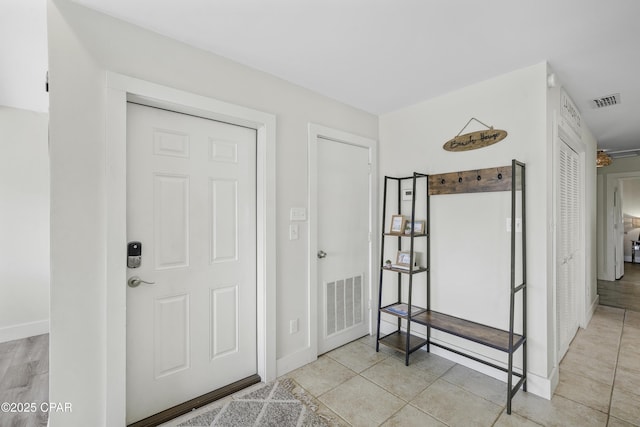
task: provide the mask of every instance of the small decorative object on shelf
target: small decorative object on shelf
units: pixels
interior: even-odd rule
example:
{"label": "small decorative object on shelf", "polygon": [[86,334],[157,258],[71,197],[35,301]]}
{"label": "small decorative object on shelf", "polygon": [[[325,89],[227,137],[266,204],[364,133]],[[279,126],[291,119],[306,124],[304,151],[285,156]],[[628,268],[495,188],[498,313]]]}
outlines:
{"label": "small decorative object on shelf", "polygon": [[392,312],[401,316],[406,316],[408,313],[408,309],[405,304],[405,307],[400,307],[400,305],[395,305],[397,306],[392,306],[387,308],[387,310]]}
{"label": "small decorative object on shelf", "polygon": [[392,261],[390,260],[386,260],[385,262],[385,266],[388,268],[390,268],[392,265]]}
{"label": "small decorative object on shelf", "polygon": [[390,234],[402,234],[405,228],[406,218],[402,215],[393,215],[391,219],[391,220]]}
{"label": "small decorative object on shelf", "polygon": [[407,235],[411,234],[412,227],[415,235],[419,235],[424,234],[425,225],[425,221],[415,221],[411,222],[407,221],[405,225],[405,232],[403,232]]}
{"label": "small decorative object on shelf", "polygon": [[419,269],[418,264],[421,256],[419,252],[413,252],[413,258],[410,251],[398,251],[395,264],[386,265],[387,267],[405,270],[409,271],[411,266],[412,260],[415,271]]}
{"label": "small decorative object on shelf", "polygon": [[411,255],[409,251],[398,251],[396,261],[396,265],[399,266],[409,268],[411,264]]}
{"label": "small decorative object on shelf", "polygon": [[[402,303],[398,304],[393,304],[382,308],[384,311],[389,312],[395,315],[402,316],[407,316],[409,311],[408,304]],[[425,309],[416,306],[412,306],[411,312],[412,316],[423,313]]]}

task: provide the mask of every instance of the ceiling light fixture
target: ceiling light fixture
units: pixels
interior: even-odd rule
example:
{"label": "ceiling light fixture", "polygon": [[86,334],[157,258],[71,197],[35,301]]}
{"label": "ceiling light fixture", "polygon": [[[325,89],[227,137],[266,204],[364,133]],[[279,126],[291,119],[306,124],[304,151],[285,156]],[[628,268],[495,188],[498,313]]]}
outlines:
{"label": "ceiling light fixture", "polygon": [[599,167],[609,166],[612,162],[612,160],[610,156],[602,150],[598,150],[597,155],[596,161],[596,165],[599,169]]}

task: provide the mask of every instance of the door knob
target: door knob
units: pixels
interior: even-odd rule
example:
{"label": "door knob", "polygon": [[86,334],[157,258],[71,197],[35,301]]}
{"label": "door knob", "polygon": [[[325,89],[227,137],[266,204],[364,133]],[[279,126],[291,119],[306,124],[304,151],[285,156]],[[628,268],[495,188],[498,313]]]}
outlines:
{"label": "door knob", "polygon": [[138,287],[141,283],[150,284],[155,284],[155,282],[144,281],[137,276],[133,276],[127,280],[129,281],[127,282],[128,286],[133,288]]}
{"label": "door knob", "polygon": [[317,258],[320,259],[325,258],[327,255],[327,253],[321,250],[320,249],[317,253]]}

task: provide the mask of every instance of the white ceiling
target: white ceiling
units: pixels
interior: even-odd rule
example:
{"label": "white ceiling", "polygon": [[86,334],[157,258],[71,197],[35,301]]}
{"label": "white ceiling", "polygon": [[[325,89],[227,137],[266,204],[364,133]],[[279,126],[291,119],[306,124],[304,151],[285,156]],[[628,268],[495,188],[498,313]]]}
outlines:
{"label": "white ceiling", "polygon": [[[640,39],[637,22],[640,15],[640,1],[634,0],[354,0],[72,0],[78,3],[264,71],[348,104],[376,114],[393,111],[486,79],[547,60],[579,108],[585,121],[603,147],[616,150],[640,147]],[[597,110],[590,107],[589,99],[621,93],[622,104]]]}

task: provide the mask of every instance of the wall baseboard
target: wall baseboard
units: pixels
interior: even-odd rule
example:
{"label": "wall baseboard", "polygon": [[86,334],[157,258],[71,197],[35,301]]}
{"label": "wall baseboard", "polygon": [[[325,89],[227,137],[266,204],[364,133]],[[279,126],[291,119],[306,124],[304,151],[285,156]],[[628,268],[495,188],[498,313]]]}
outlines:
{"label": "wall baseboard", "polygon": [[10,341],[26,338],[33,336],[49,333],[49,320],[42,320],[40,321],[32,322],[9,326],[0,328],[0,343]]}
{"label": "wall baseboard", "polygon": [[596,297],[587,312],[587,317],[585,320],[585,328],[587,327],[597,308],[599,304],[599,295],[596,295]]}
{"label": "wall baseboard", "polygon": [[554,392],[559,382],[558,369],[554,368],[548,379],[528,372],[527,377],[527,391],[533,394],[551,401]]}
{"label": "wall baseboard", "polygon": [[276,374],[278,377],[290,372],[296,369],[314,361],[317,359],[317,355],[313,354],[311,347],[306,347],[296,352],[278,359],[277,359],[276,363],[277,367],[276,370]]}

